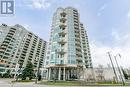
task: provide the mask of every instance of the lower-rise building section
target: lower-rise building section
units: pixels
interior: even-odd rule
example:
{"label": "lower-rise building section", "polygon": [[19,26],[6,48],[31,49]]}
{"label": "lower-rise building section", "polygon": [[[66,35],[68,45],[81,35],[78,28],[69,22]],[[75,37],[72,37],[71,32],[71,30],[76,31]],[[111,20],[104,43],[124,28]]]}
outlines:
{"label": "lower-rise building section", "polygon": [[59,66],[55,67],[51,67],[47,69],[48,71],[48,75],[47,76],[48,80],[65,80],[63,81],[68,80],[76,79],[77,77],[77,75],[76,68],[72,67],[71,68],[69,67],[60,67],[62,66],[58,67]]}

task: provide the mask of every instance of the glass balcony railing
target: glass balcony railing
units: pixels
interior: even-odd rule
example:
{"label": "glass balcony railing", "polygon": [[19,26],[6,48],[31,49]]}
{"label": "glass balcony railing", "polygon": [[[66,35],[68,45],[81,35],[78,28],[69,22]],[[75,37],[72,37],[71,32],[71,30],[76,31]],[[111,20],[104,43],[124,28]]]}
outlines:
{"label": "glass balcony railing", "polygon": [[82,62],[82,57],[78,57],[77,55],[76,60],[81,60]]}
{"label": "glass balcony railing", "polygon": [[65,52],[64,49],[59,49],[58,48],[57,53],[63,55],[67,52]]}
{"label": "glass balcony railing", "polygon": [[57,42],[60,44],[65,44],[66,43],[65,39],[61,39]]}
{"label": "glass balcony railing", "polygon": [[63,23],[62,23],[58,26],[62,29],[65,29],[66,27],[67,26]]}
{"label": "glass balcony railing", "polygon": [[76,54],[76,55],[80,57],[81,55],[82,57],[82,52],[77,51]]}
{"label": "glass balcony railing", "polygon": [[61,36],[64,35],[62,36],[66,35],[66,31],[64,30],[58,33],[60,34],[59,35]]}
{"label": "glass balcony railing", "polygon": [[62,17],[60,20],[60,22],[65,23],[66,22],[66,18]]}

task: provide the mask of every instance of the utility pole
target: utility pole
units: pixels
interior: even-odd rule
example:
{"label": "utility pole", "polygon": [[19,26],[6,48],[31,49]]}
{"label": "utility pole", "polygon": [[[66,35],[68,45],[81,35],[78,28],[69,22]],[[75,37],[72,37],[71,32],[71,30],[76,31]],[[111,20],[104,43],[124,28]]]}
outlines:
{"label": "utility pole", "polygon": [[122,81],[122,84],[125,85],[121,72],[119,65],[117,61],[117,56],[120,55],[119,56],[121,59],[121,55],[119,54],[117,54],[116,56],[114,56],[116,63],[116,64],[118,68],[119,73]]}
{"label": "utility pole", "polygon": [[111,62],[114,73],[116,78],[118,84],[118,79],[114,66],[111,56],[110,52],[107,52]]}

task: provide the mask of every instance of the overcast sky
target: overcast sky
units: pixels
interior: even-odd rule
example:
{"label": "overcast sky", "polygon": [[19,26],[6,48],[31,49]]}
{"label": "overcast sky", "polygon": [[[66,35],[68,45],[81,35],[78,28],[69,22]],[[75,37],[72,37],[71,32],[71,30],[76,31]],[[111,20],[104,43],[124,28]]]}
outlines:
{"label": "overcast sky", "polygon": [[20,24],[27,28],[30,31],[36,34],[45,40],[48,41],[50,36],[50,32],[52,20],[53,13],[55,12],[58,7],[66,7],[70,6],[75,8],[79,10],[81,23],[82,22],[83,23],[86,29],[88,34],[93,63],[94,67],[100,64],[107,66],[110,62],[107,53],[110,50],[114,57],[117,53],[120,53],[122,58],[117,57],[120,64],[121,66],[129,68],[130,66],[130,17],[130,0],[15,0],[15,15],[12,17],[0,17],[0,24],[5,23],[12,26],[16,24]]}

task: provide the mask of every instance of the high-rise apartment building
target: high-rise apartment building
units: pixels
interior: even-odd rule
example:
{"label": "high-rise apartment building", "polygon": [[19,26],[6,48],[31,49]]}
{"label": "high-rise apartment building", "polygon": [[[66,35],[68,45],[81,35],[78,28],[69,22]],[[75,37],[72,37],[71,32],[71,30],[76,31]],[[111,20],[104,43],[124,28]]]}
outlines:
{"label": "high-rise apartment building", "polygon": [[16,24],[18,25],[12,26],[7,26],[6,24],[2,24],[0,27],[0,73],[5,73],[7,69],[11,69],[12,74],[13,73],[16,66],[18,64],[20,65],[19,68],[24,68],[28,62],[32,62],[35,68],[39,66],[39,67],[43,67],[44,64],[43,63],[45,55],[46,45],[46,41],[43,40],[36,35],[31,32],[27,31],[25,28],[20,25]]}
{"label": "high-rise apartment building", "polygon": [[85,68],[92,68],[92,64],[90,52],[88,40],[88,37],[85,29],[84,28],[82,23],[80,23],[79,13],[78,12],[75,8],[69,7],[67,8],[58,8],[56,12],[54,13],[52,25],[50,40],[49,42],[48,49],[46,56],[47,56],[45,60],[45,66],[47,69],[47,76],[48,80],[55,80],[53,79],[62,80],[68,80],[73,79],[80,78],[80,77],[79,73]]}

